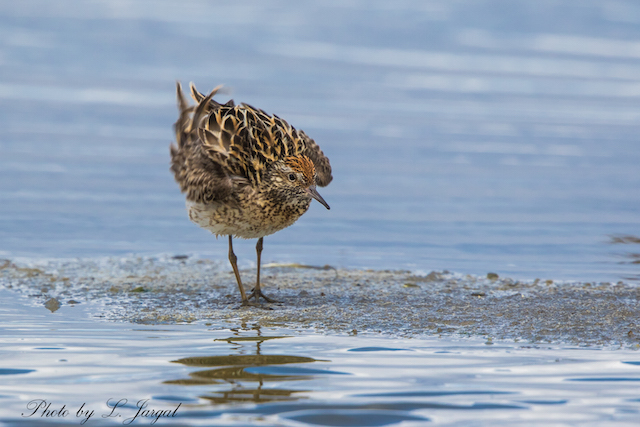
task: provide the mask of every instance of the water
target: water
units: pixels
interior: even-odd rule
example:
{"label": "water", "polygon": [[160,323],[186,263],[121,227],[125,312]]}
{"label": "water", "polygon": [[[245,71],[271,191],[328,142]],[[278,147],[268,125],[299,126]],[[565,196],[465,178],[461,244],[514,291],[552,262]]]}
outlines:
{"label": "water", "polygon": [[[423,425],[541,425],[551,422],[561,425],[636,425],[640,406],[637,392],[640,379],[640,361],[637,351],[592,349],[570,346],[536,345],[508,342],[494,344],[472,339],[432,338],[411,339],[385,338],[376,334],[328,336],[245,323],[228,330],[215,320],[208,323],[147,325],[95,321],[91,315],[96,306],[64,306],[53,314],[3,291],[1,310],[11,321],[4,324],[0,417],[3,425],[49,425],[55,422],[78,426],[91,410],[95,412],[84,425],[149,425],[154,417],[136,417],[139,401],[147,401],[146,410],[167,411],[157,425],[270,425],[291,426],[314,425],[346,426]],[[49,412],[67,408],[67,415],[43,417],[44,408],[36,409],[42,401],[50,403]]]}
{"label": "water", "polygon": [[[640,130],[640,5],[631,0],[547,1],[423,1],[224,2],[23,0],[0,2],[0,377],[0,425],[80,424],[79,407],[96,413],[85,425],[121,425],[135,415],[137,401],[178,415],[158,420],[158,425],[612,425],[638,424],[638,296],[640,152],[636,141]],[[228,96],[278,114],[313,137],[332,161],[335,180],[320,192],[332,208],[330,212],[316,204],[293,226],[265,239],[264,263],[330,265],[342,274],[339,287],[329,276],[268,272],[266,289],[289,302],[270,314],[237,308],[235,289],[226,261],[227,246],[187,220],[183,199],[168,169],[177,80],[196,83],[202,92],[224,83]],[[63,417],[20,416],[39,400],[70,410]],[[254,241],[235,244],[244,276],[254,271]],[[113,264],[137,267],[120,276],[86,266],[104,264],[105,257],[117,257]],[[196,273],[175,269],[174,255],[185,254],[190,262],[209,262]],[[119,419],[102,418],[119,399],[128,399]],[[424,279],[433,270],[452,279],[446,283]],[[152,418],[135,418],[130,424],[150,425]],[[487,272],[499,273],[500,282],[485,279]],[[62,264],[75,273],[64,281]],[[410,272],[363,272],[369,268]],[[17,276],[4,275],[14,262]]]}
{"label": "water", "polygon": [[[445,269],[477,275],[492,271],[525,279],[540,278],[614,281],[639,275],[627,255],[638,252],[637,247],[610,244],[612,236],[639,236],[638,202],[640,153],[636,148],[640,121],[638,44],[640,7],[634,1],[544,2],[461,1],[353,2],[251,2],[240,5],[196,1],[180,6],[170,1],[49,2],[33,0],[0,4],[1,39],[0,102],[0,256],[63,257],[127,254],[194,253],[225,259],[226,246],[187,221],[182,197],[168,170],[168,150],[175,118],[174,81],[194,81],[203,92],[222,82],[230,93],[221,95],[250,103],[282,116],[314,137],[333,162],[335,181],[321,192],[333,208],[329,213],[316,204],[295,226],[266,238],[264,260],[360,268]],[[254,261],[253,244],[237,244],[239,258],[249,266]]]}

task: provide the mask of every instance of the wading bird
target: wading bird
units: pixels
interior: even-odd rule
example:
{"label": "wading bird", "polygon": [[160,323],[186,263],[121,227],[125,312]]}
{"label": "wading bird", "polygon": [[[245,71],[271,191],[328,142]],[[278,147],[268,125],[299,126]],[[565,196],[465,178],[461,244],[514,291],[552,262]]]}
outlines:
{"label": "wading bird", "polygon": [[[280,118],[246,104],[235,105],[232,99],[223,105],[212,99],[221,87],[217,87],[206,96],[190,85],[191,95],[196,105],[189,105],[178,82],[177,91],[179,114],[175,127],[177,145],[171,144],[171,171],[185,195],[189,219],[217,236],[227,235],[229,239],[229,258],[241,295],[243,305],[249,305],[253,296],[258,304],[260,296],[268,302],[276,302],[262,293],[260,282],[261,255],[264,237],[292,225],[308,208],[313,198],[329,209],[328,205],[318,192],[315,186],[327,186],[332,180],[330,163],[315,141]],[[248,297],[242,284],[232,243],[233,236],[248,239],[257,238],[257,283]]]}

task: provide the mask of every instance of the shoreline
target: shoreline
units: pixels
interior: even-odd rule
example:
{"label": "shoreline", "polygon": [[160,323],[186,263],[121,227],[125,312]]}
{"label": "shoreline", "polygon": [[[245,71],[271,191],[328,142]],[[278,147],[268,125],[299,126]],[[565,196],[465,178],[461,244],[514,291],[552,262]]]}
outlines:
{"label": "shoreline", "polygon": [[[640,286],[628,283],[588,282],[521,281],[490,274],[486,277],[434,271],[426,275],[415,275],[407,271],[350,270],[292,264],[264,264],[261,272],[265,294],[281,302],[258,307],[242,307],[234,277],[223,262],[185,257],[133,257],[63,260],[46,260],[25,264],[0,259],[0,286],[27,296],[35,306],[44,306],[52,312],[65,305],[91,304],[96,308],[95,319],[146,324],[189,323],[198,321],[254,323],[264,327],[276,327],[355,335],[362,333],[374,333],[401,337],[442,336],[485,338],[488,344],[498,340],[510,340],[523,343],[640,348]],[[255,269],[240,270],[247,291],[255,278]]]}

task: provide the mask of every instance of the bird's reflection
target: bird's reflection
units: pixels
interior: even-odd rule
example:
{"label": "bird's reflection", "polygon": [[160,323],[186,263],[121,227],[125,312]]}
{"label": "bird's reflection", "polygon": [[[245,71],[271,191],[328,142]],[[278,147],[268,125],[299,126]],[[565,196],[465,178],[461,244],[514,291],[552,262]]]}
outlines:
{"label": "bird's reflection", "polygon": [[[306,390],[281,388],[262,388],[267,382],[282,382],[309,379],[311,375],[302,368],[298,373],[294,367],[287,369],[285,375],[274,368],[272,373],[269,367],[278,365],[323,362],[322,360],[292,355],[270,354],[262,354],[261,344],[269,340],[290,338],[286,336],[262,336],[259,327],[253,327],[259,336],[241,336],[243,329],[234,331],[239,335],[217,340],[234,345],[233,349],[237,354],[188,357],[172,361],[190,367],[211,368],[198,370],[189,373],[189,378],[166,381],[163,383],[176,385],[191,386],[214,385],[216,390],[200,397],[217,404],[228,403],[253,402],[257,403],[277,401],[290,401],[299,399],[298,394]],[[250,354],[241,354],[249,352],[247,347],[251,348]],[[250,371],[258,367],[255,372]]]}

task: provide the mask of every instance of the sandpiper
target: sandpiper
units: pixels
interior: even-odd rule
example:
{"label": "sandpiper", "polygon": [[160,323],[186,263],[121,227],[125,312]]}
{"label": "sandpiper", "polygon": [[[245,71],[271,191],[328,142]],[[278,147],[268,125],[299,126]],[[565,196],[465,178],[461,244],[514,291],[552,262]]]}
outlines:
{"label": "sandpiper", "polygon": [[[330,162],[315,142],[301,130],[297,130],[282,119],[246,104],[235,105],[232,99],[223,105],[212,99],[222,86],[215,87],[206,97],[190,83],[191,95],[196,105],[189,105],[178,81],[177,94],[179,114],[175,127],[177,145],[171,144],[171,170],[185,195],[189,219],[217,236],[229,235],[229,259],[239,287],[243,305],[249,305],[253,296],[257,304],[261,296],[268,302],[276,302],[262,293],[260,281],[261,254],[263,247],[263,238],[293,224],[309,207],[312,197],[329,210],[329,206],[316,190],[316,186],[327,186],[332,179]],[[242,284],[232,243],[233,236],[248,239],[257,238],[257,283],[248,297]]]}

